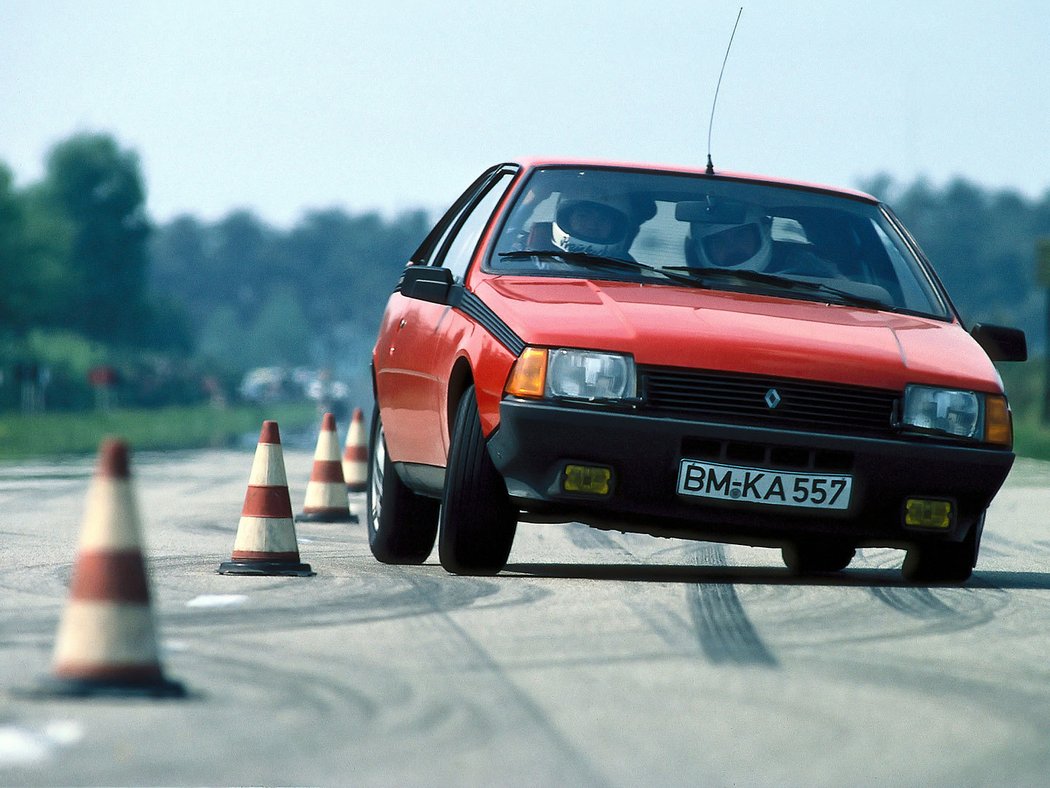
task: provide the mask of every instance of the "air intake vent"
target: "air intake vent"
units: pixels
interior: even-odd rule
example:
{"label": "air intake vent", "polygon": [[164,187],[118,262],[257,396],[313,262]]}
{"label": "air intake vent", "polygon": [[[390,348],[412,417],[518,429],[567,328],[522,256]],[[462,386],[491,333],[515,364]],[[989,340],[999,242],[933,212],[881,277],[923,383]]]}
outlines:
{"label": "air intake vent", "polygon": [[782,378],[659,367],[642,366],[639,370],[641,386],[646,398],[645,408],[651,411],[692,416],[710,421],[799,430],[882,436],[893,435],[892,418],[898,393],[882,389],[858,387]]}

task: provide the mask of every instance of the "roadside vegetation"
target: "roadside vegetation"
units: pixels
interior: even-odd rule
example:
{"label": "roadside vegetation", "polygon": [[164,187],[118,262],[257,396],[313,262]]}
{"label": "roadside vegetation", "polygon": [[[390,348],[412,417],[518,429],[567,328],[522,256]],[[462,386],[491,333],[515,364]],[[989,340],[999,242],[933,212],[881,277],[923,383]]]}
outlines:
{"label": "roadside vegetation", "polygon": [[[105,133],[80,133],[56,144],[48,155],[41,181],[17,187],[9,169],[0,161],[0,443],[0,459],[92,450],[100,435],[119,431],[140,449],[220,445],[241,430],[255,431],[267,400],[309,419],[325,396],[311,393],[339,385],[341,408],[370,407],[369,354],[383,307],[406,260],[428,231],[431,219],[422,209],[387,218],[373,212],[351,214],[340,208],[312,210],[286,231],[272,227],[249,211],[236,211],[211,223],[186,214],[161,225],[150,221],[138,156]],[[1050,189],[1038,200],[1009,191],[989,191],[960,178],[938,188],[922,180],[907,185],[876,175],[859,186],[891,204],[934,262],[966,322],[998,323],[1025,329],[1033,355],[1045,353],[1045,294],[1035,275],[1035,244],[1050,235]],[[1050,428],[1042,424],[1043,364],[1035,361],[1003,369],[1015,416],[1019,452],[1050,459]],[[259,381],[280,380],[281,396],[258,396]]]}
{"label": "roadside vegetation", "polygon": [[30,414],[10,413],[0,415],[0,461],[6,461],[74,454],[94,453],[103,437],[120,436],[136,451],[238,446],[244,437],[257,435],[264,420],[277,420],[283,436],[293,431],[317,427],[319,417],[315,403],[281,403],[270,405],[247,405],[223,409],[206,406],[177,406],[146,410],[116,410],[107,412]]}
{"label": "roadside vegetation", "polygon": [[1029,419],[1024,419],[1015,423],[1015,451],[1018,455],[1035,459],[1050,461],[1050,427],[1040,422]]}
{"label": "roadside vegetation", "polygon": [[1050,423],[1044,420],[1045,361],[1039,357],[1023,364],[1001,365],[1000,369],[1013,412],[1016,453],[1022,456],[1050,461]]}

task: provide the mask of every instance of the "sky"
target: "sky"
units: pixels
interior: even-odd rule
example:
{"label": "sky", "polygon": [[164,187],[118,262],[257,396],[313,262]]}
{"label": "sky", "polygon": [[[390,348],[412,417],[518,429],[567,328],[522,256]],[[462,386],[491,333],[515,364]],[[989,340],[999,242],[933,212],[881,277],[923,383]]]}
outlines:
{"label": "sky", "polygon": [[939,187],[958,175],[987,188],[1015,190],[1035,199],[1050,190],[1050,92],[1045,61],[1050,34],[1050,4],[1043,0],[849,0],[709,0],[472,2],[407,0],[204,0],[0,0],[0,158],[22,187],[41,179],[50,147],[78,132],[104,132],[138,155],[147,188],[147,210],[158,223],[187,213],[212,222],[237,209],[249,209],[274,226],[289,227],[310,210],[338,207],[350,211],[443,210],[486,166],[522,156],[578,157],[700,166],[706,161],[709,118],[720,68],[739,7],[744,7],[718,96],[712,136],[714,164],[723,169],[852,187],[881,172],[905,184],[922,177]]}

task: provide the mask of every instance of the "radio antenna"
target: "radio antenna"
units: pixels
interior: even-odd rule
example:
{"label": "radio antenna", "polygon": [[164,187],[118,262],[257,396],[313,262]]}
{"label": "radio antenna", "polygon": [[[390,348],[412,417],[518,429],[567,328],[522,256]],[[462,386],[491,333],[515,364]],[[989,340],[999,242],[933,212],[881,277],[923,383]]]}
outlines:
{"label": "radio antenna", "polygon": [[706,174],[715,174],[711,153],[711,141],[714,115],[720,86],[737,27],[742,13],[743,8],[741,5],[732,31],[717,83],[713,101],[709,124],[707,161]]}

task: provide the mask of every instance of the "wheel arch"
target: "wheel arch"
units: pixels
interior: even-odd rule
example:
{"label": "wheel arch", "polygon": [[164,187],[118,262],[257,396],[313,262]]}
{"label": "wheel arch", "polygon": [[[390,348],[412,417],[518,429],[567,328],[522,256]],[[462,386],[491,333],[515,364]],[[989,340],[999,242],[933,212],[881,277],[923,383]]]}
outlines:
{"label": "wheel arch", "polygon": [[450,440],[454,430],[456,416],[460,402],[465,392],[475,384],[473,370],[469,361],[465,356],[460,356],[455,362],[449,378],[448,391],[446,403],[446,422]]}

